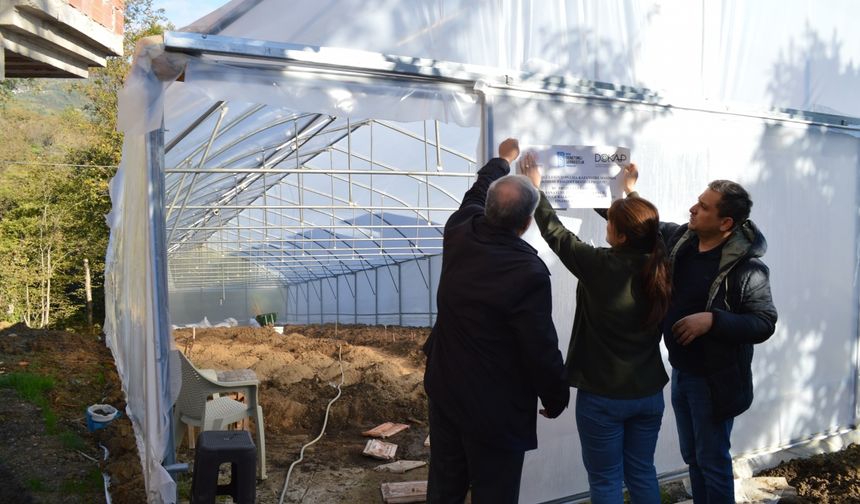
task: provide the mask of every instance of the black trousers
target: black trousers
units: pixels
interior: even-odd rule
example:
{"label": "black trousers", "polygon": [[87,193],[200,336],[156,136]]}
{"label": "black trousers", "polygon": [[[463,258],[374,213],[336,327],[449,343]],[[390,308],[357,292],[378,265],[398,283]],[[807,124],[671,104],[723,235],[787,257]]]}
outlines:
{"label": "black trousers", "polygon": [[524,457],[524,451],[508,451],[477,442],[465,436],[453,421],[431,401],[429,408],[429,416],[431,440],[431,451],[428,484],[428,504],[463,504],[467,493],[471,489],[471,504],[518,504],[521,475]]}

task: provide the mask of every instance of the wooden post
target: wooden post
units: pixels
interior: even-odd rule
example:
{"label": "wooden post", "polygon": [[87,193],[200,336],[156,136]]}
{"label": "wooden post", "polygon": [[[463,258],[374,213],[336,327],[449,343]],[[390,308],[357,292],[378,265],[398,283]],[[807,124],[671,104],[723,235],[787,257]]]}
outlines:
{"label": "wooden post", "polygon": [[87,323],[90,328],[93,324],[93,309],[91,285],[91,277],[88,258],[83,260],[84,265],[85,281],[86,307],[87,319]]}

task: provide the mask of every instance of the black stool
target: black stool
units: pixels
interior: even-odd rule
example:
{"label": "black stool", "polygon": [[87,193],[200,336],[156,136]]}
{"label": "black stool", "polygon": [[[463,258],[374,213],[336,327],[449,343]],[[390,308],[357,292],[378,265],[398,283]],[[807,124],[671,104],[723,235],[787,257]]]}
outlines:
{"label": "black stool", "polygon": [[[204,431],[198,435],[191,492],[191,504],[214,504],[217,495],[230,495],[236,504],[251,504],[255,503],[256,469],[256,448],[248,431]],[[218,485],[219,467],[225,463],[231,463],[231,482],[227,485]]]}

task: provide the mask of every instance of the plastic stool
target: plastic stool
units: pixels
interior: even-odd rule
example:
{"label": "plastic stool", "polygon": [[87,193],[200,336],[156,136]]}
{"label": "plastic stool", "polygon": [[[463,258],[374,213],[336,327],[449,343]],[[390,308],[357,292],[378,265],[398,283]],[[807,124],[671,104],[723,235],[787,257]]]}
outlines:
{"label": "plastic stool", "polygon": [[[256,448],[248,431],[204,431],[198,435],[191,492],[191,504],[214,504],[217,495],[230,495],[236,504],[254,504],[256,495]],[[231,463],[231,479],[229,485],[218,485],[219,467],[225,463]]]}

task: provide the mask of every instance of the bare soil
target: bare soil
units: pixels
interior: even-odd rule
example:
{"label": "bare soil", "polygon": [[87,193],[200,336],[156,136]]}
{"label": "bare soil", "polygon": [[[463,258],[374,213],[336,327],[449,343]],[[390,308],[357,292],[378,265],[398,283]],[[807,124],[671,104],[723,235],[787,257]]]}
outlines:
{"label": "bare soil", "polygon": [[[261,382],[261,403],[264,409],[269,478],[256,486],[259,504],[278,503],[289,465],[298,458],[300,447],[318,435],[328,401],[336,395],[343,362],[342,397],[333,404],[325,437],[305,451],[304,461],[293,469],[285,501],[306,503],[381,502],[380,484],[385,481],[426,480],[426,467],[400,475],[372,471],[381,462],[360,455],[367,439],[360,433],[385,421],[404,422],[411,427],[389,439],[398,445],[397,459],[428,460],[430,450],[422,445],[428,433],[425,395],[422,384],[424,355],[419,351],[429,331],[421,328],[318,325],[286,327],[282,336],[269,328],[221,328],[175,331],[176,343],[200,369],[253,369]],[[0,375],[22,371],[52,376],[56,382],[49,394],[50,409],[57,414],[57,426],[50,432],[39,408],[19,398],[12,389],[1,388],[0,415],[5,441],[0,444],[0,503],[105,503],[100,472],[110,474],[112,502],[127,504],[145,503],[139,460],[130,424],[124,416],[105,429],[88,433],[83,412],[90,403],[109,403],[124,411],[125,405],[110,353],[96,335],[57,331],[34,331],[18,325],[0,331]],[[800,494],[793,502],[860,503],[860,447],[852,446],[842,452],[787,462],[760,475],[785,476]],[[193,462],[193,452],[184,445],[179,450],[179,461]],[[187,497],[191,477],[180,480],[181,493]],[[107,463],[102,462],[101,442],[111,452]]]}
{"label": "bare soil", "polygon": [[[389,441],[398,444],[397,459],[428,461],[429,449],[422,445],[428,434],[426,396],[423,389],[424,356],[420,349],[430,331],[424,328],[324,325],[320,326],[285,326],[283,336],[268,328],[218,328],[174,331],[176,344],[198,368],[225,369],[253,369],[261,383],[260,394],[265,418],[267,461],[270,478],[258,485],[258,502],[265,504],[278,501],[289,465],[298,458],[301,446],[317,436],[323,423],[327,404],[337,393],[336,387],[341,381],[341,364],[343,369],[342,396],[332,405],[325,436],[305,452],[305,460],[293,470],[284,502],[380,502],[380,484],[385,481],[426,480],[426,467],[401,475],[375,472],[371,469],[384,462],[361,455],[367,439],[360,433],[386,421],[409,424],[410,428],[392,437]],[[191,462],[193,454],[181,452]]]}
{"label": "bare soil", "polygon": [[860,445],[852,444],[840,452],[818,455],[805,459],[794,459],[762,472],[757,476],[785,477],[789,484],[797,489],[799,498],[790,500],[796,503],[844,504],[853,503],[860,503]]}
{"label": "bare soil", "polygon": [[[123,416],[104,429],[91,433],[86,428],[85,412],[88,405],[107,402],[123,412],[125,404],[111,354],[96,335],[60,331],[32,330],[20,323],[0,331],[0,376],[16,373],[30,373],[53,378],[54,386],[47,394],[48,408],[40,408],[21,399],[13,389],[0,387],[0,420],[4,439],[0,446],[0,503],[102,503],[106,502],[102,472],[112,475],[111,494],[114,502],[132,504],[145,503],[145,496],[138,454],[130,422]],[[56,426],[45,420],[49,415],[56,415]],[[101,444],[107,448],[110,456],[106,462]]]}

